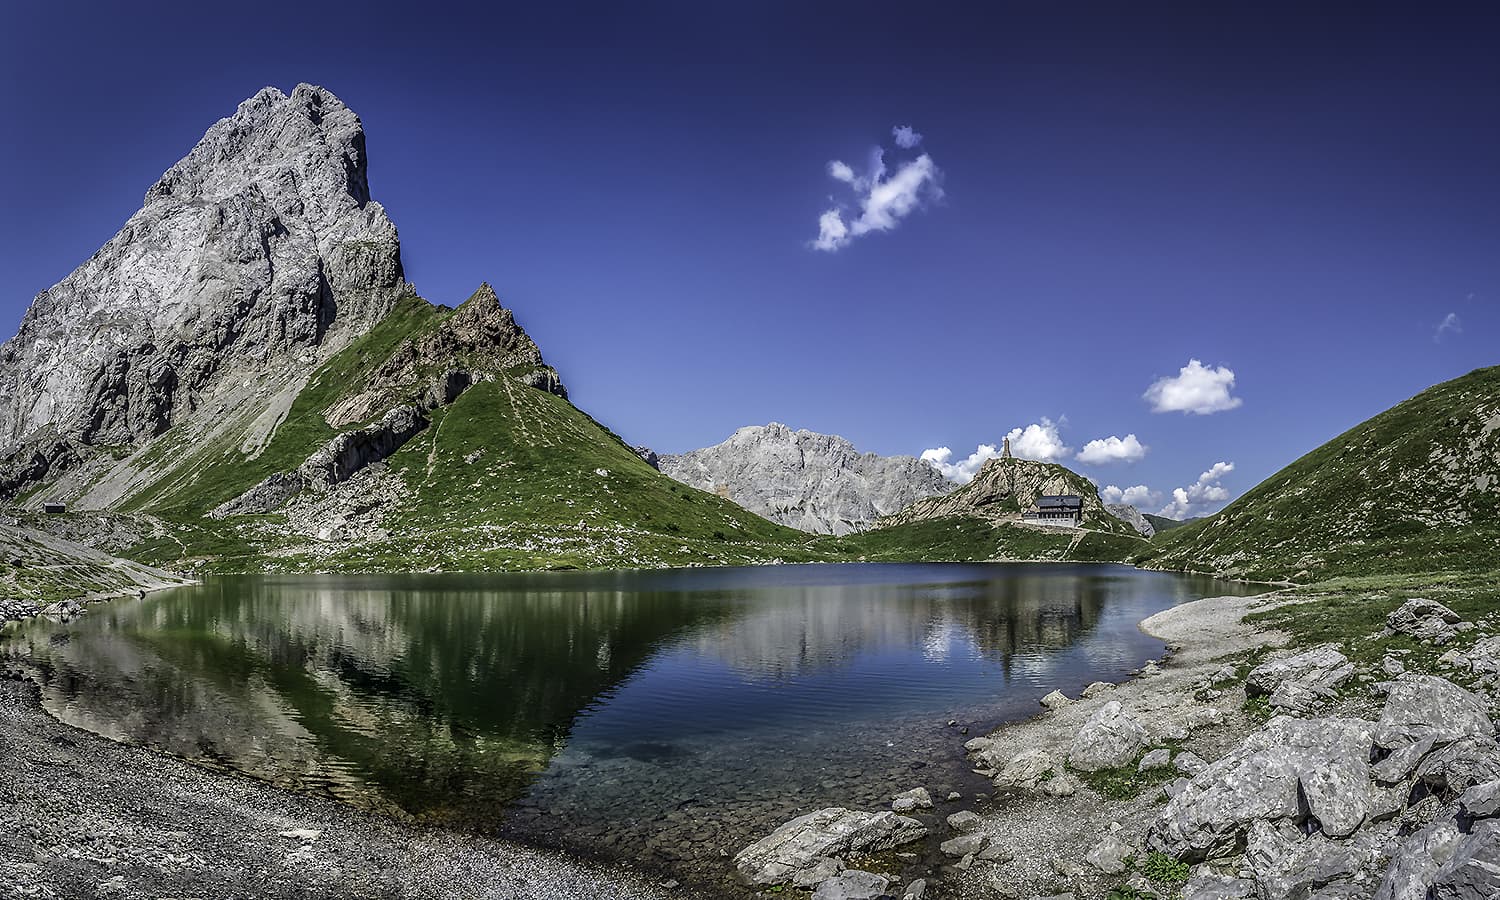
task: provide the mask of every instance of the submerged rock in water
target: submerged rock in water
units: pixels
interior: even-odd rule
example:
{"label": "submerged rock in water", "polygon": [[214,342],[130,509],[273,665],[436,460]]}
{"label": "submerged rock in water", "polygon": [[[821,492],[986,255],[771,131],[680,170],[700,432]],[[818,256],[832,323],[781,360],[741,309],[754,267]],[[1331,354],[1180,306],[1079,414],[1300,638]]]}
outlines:
{"label": "submerged rock in water", "polygon": [[900,846],[923,837],[928,829],[921,822],[889,812],[871,813],[831,807],[793,819],[739,852],[734,859],[735,867],[741,878],[751,885],[774,885],[790,881],[798,872],[816,865],[825,857],[839,857],[852,852],[876,852]]}

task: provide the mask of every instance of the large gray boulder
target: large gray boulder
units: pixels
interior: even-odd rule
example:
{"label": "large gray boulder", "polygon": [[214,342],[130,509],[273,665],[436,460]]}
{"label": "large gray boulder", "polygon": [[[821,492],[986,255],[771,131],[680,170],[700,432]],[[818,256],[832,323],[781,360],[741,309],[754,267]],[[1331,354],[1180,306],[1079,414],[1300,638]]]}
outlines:
{"label": "large gray boulder", "polygon": [[[1472,693],[1440,677],[1408,673],[1389,683],[1387,699],[1373,734],[1376,746],[1391,751],[1402,751],[1414,747],[1422,751],[1469,736],[1494,734],[1494,727],[1483,701]],[[1400,758],[1405,760],[1413,754],[1405,753]],[[1409,759],[1414,766],[1417,759]]]}
{"label": "large gray boulder", "polygon": [[874,900],[884,895],[890,882],[885,876],[861,870],[848,870],[821,883],[813,895],[813,900]]}
{"label": "large gray boulder", "polygon": [[883,516],[892,515],[919,499],[948,492],[954,487],[929,463],[910,456],[886,457],[860,452],[843,437],[790,428],[775,422],[739,429],[721,444],[681,454],[663,454],[657,459],[660,471],[676,480],[708,492],[719,492],[747,509],[773,521],[809,532],[841,535],[868,528]]}
{"label": "large gray boulder", "polygon": [[1369,763],[1372,749],[1371,723],[1353,719],[1298,719],[1280,716],[1246,738],[1239,747],[1195,776],[1185,789],[1173,796],[1148,831],[1148,846],[1176,858],[1194,861],[1236,845],[1253,822],[1287,820],[1296,824],[1315,818],[1324,834],[1337,839],[1355,833],[1375,806]]}
{"label": "large gray boulder", "polygon": [[1137,756],[1149,745],[1150,736],[1145,727],[1134,717],[1124,710],[1119,701],[1109,701],[1093,714],[1076,735],[1069,749],[1068,760],[1073,767],[1089,772],[1122,767],[1134,763]]}
{"label": "large gray boulder", "polygon": [[1407,634],[1419,640],[1443,644],[1458,634],[1462,628],[1461,617],[1445,606],[1429,599],[1415,598],[1407,601],[1387,616],[1387,625],[1392,631]]}
{"label": "large gray boulder", "polygon": [[1254,822],[1248,831],[1245,861],[1254,874],[1260,900],[1304,900],[1320,889],[1353,877],[1379,858],[1379,850],[1369,841],[1332,841],[1318,834],[1304,836],[1299,828],[1285,820],[1273,824],[1262,821]]}
{"label": "large gray boulder", "polygon": [[1500,822],[1488,820],[1475,826],[1473,830],[1459,841],[1452,855],[1434,874],[1430,889],[1433,900],[1492,900],[1500,896]]}
{"label": "large gray boulder", "polygon": [[1416,777],[1429,791],[1446,798],[1461,794],[1473,787],[1500,777],[1500,747],[1494,738],[1487,735],[1475,735],[1458,740],[1433,751],[1424,757],[1416,769]]}
{"label": "large gray boulder", "polygon": [[1453,857],[1455,851],[1463,836],[1451,817],[1431,823],[1412,834],[1393,853],[1374,895],[1374,900],[1427,900],[1429,887],[1440,868]]}
{"label": "large gray boulder", "polygon": [[831,807],[793,819],[739,852],[734,858],[734,865],[741,878],[750,885],[773,885],[789,882],[801,871],[818,865],[821,860],[851,853],[872,853],[897,847],[923,837],[928,829],[921,822],[889,812],[871,813]]}
{"label": "large gray boulder", "polygon": [[1347,657],[1338,650],[1338,645],[1330,643],[1318,646],[1300,653],[1271,659],[1252,670],[1246,678],[1246,692],[1253,696],[1273,695],[1286,684],[1292,683],[1317,695],[1332,696],[1333,690],[1353,676],[1354,667]]}

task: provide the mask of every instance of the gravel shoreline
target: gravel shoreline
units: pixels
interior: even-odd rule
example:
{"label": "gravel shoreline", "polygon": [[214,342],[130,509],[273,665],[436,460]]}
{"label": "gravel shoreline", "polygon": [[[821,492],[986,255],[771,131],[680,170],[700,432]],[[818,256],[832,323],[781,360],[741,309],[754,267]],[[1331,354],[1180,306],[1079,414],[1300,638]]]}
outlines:
{"label": "gravel shoreline", "polygon": [[0,896],[20,898],[146,897],[285,898],[359,897],[382,898],[568,898],[572,900],[655,900],[698,896],[685,887],[666,890],[644,874],[486,838],[410,826],[331,801],[288,793],[245,777],[208,771],[143,748],[122,745],[58,722],[41,708],[34,684],[5,679],[0,682],[0,834]]}
{"label": "gravel shoreline", "polygon": [[[1214,708],[1222,718],[1216,726],[1194,728],[1182,746],[1207,759],[1217,759],[1258,726],[1242,712],[1244,688],[1227,686],[1221,697],[1203,703],[1193,700],[1194,686],[1232,660],[1260,648],[1285,644],[1289,636],[1243,623],[1246,613],[1279,600],[1266,596],[1204,598],[1165,610],[1142,621],[1140,629],[1168,644],[1168,656],[1143,674],[1063,707],[999,728],[989,736],[995,758],[1007,758],[1027,750],[1042,749],[1061,759],[1084,723],[1105,704],[1116,700],[1144,717],[1174,715],[1187,708]],[[1103,876],[1083,863],[1084,856],[1112,831],[1125,838],[1140,836],[1159,805],[1158,791],[1148,789],[1129,799],[1111,800],[1090,789],[1081,789],[1069,797],[1049,797],[1030,790],[996,798],[994,806],[982,811],[982,831],[1007,847],[1009,861],[975,864],[966,870],[950,869],[943,874],[944,896],[966,898],[1033,897],[1072,892],[1081,897],[1102,896],[1121,879]],[[1178,774],[1163,770],[1160,781],[1167,782]]]}

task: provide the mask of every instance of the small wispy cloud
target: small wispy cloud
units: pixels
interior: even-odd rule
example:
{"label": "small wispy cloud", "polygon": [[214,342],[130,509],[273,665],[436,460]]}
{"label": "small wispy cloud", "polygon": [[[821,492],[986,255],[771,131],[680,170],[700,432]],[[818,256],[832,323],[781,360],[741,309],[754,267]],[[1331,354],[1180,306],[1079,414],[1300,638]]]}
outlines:
{"label": "small wispy cloud", "polygon": [[1088,464],[1105,464],[1117,462],[1137,462],[1146,455],[1148,448],[1140,442],[1135,434],[1131,433],[1122,438],[1112,435],[1106,438],[1092,440],[1086,443],[1076,456],[1077,461]]}
{"label": "small wispy cloud", "polygon": [[1454,312],[1449,312],[1438,325],[1434,333],[1433,338],[1434,342],[1441,342],[1446,334],[1457,334],[1462,333],[1462,324],[1459,316]]}
{"label": "small wispy cloud", "polygon": [[[834,252],[848,245],[854,238],[876,231],[890,231],[898,225],[900,220],[927,202],[941,198],[941,171],[928,154],[922,153],[915,158],[900,162],[892,172],[886,165],[884,148],[874,147],[871,151],[865,171],[861,172],[842,160],[831,160],[826,170],[830,177],[852,189],[856,195],[853,203],[835,205],[820,214],[818,236],[808,244],[811,248],[826,252]],[[919,145],[924,137],[909,126],[896,126],[891,132],[898,148],[909,151]]]}
{"label": "small wispy cloud", "polygon": [[1188,365],[1181,368],[1178,375],[1160,378],[1151,385],[1144,394],[1144,399],[1151,403],[1153,412],[1181,412],[1189,414],[1205,415],[1239,407],[1243,401],[1231,393],[1235,383],[1235,373],[1227,367],[1207,368],[1198,359],[1190,359]]}

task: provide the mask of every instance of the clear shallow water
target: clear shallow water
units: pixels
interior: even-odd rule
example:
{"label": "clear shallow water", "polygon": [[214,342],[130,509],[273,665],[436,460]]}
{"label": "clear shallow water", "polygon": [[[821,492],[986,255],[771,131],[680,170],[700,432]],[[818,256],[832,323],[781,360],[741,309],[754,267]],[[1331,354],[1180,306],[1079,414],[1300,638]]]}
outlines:
{"label": "clear shallow water", "polygon": [[1003,721],[1036,713],[1038,697],[1057,687],[1071,694],[1094,680],[1116,681],[1165,648],[1136,628],[1141,618],[1185,600],[1247,591],[1247,586],[1117,566],[1050,564],[852,564],[664,571],[504,575],[240,576],[101,606],[67,627],[34,622],[0,639],[0,653],[25,662],[42,684],[46,707],[61,719],[101,734],[398,814],[633,860],[710,867],[790,816],[826,805],[873,806],[912,786],[971,794],[988,787],[963,764],[961,743]]}

